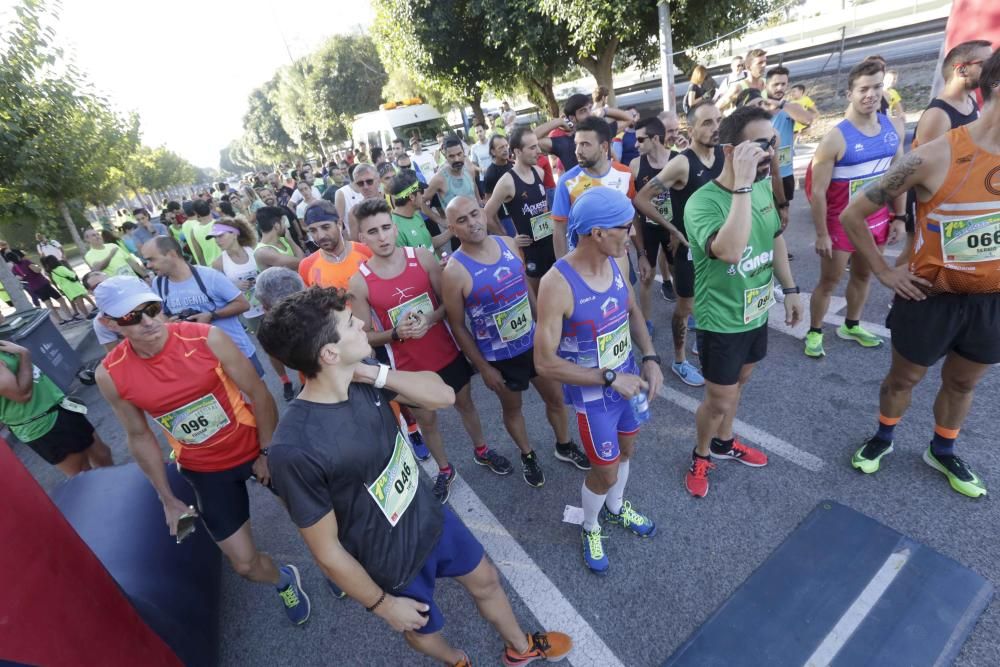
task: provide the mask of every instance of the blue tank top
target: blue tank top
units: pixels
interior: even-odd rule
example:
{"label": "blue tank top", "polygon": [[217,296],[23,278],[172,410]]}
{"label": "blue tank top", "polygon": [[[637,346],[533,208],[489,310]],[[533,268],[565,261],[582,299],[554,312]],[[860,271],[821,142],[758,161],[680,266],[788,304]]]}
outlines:
{"label": "blue tank top", "polygon": [[[608,290],[601,292],[594,291],[563,257],[554,264],[567,281],[572,291],[574,306],[572,315],[563,322],[562,337],[558,352],[561,357],[586,368],[610,368],[619,373],[638,374],[638,367],[632,355],[632,345],[629,327],[629,294],[628,287],[614,259],[608,258],[613,270],[614,277]],[[624,400],[618,392],[601,386],[586,386],[564,385],[567,397],[576,408],[597,402]]]}
{"label": "blue tank top", "polygon": [[487,361],[503,361],[520,355],[532,350],[535,326],[528,297],[523,262],[504,242],[492,237],[500,249],[500,258],[496,263],[487,265],[475,261],[460,249],[451,256],[463,265],[472,277],[472,287],[465,301],[465,310],[473,337],[480,352]]}
{"label": "blue tank top", "polygon": [[793,175],[794,141],[794,121],[785,110],[779,110],[772,118],[772,124],[778,138],[777,150],[779,163],[779,174],[783,178]]}
{"label": "blue tank top", "polygon": [[847,119],[840,121],[836,127],[841,133],[845,142],[845,151],[843,157],[835,163],[835,169],[840,169],[865,165],[862,175],[880,174],[886,171],[899,146],[900,139],[888,117],[880,113],[877,116],[880,126],[880,133],[875,136],[866,136]]}
{"label": "blue tank top", "polygon": [[465,196],[475,200],[475,196],[474,192],[475,186],[467,171],[463,170],[459,178],[454,178],[448,169],[445,174],[445,179],[447,188],[439,195],[445,208],[451,200],[459,196]]}

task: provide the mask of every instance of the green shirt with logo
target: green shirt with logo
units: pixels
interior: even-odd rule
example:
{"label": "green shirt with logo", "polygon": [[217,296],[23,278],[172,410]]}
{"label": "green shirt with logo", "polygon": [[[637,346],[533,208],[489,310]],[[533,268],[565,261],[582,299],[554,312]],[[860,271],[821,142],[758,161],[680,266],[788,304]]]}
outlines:
{"label": "green shirt with logo", "polygon": [[708,257],[707,250],[709,239],[719,231],[727,219],[734,197],[746,196],[733,194],[713,181],[698,189],[687,202],[684,213],[684,222],[695,270],[695,313],[699,329],[721,333],[741,333],[766,325],[768,309],[774,302],[772,278],[774,239],[780,232],[780,220],[774,202],[770,179],[754,182],[751,197],[752,222],[749,239],[740,261],[734,265]]}
{"label": "green shirt with logo", "polygon": [[391,216],[397,227],[398,231],[396,243],[397,247],[423,247],[434,253],[432,237],[422,216],[419,212],[410,217],[405,217],[393,212]]}
{"label": "green shirt with logo", "polygon": [[[31,397],[27,402],[22,403],[0,396],[0,421],[8,426],[13,434],[22,442],[27,443],[42,437],[52,429],[58,416],[53,408],[63,400],[64,394],[54,383],[37,368],[33,366],[33,389]],[[17,375],[21,357],[5,352],[0,352],[0,358],[12,374]]]}

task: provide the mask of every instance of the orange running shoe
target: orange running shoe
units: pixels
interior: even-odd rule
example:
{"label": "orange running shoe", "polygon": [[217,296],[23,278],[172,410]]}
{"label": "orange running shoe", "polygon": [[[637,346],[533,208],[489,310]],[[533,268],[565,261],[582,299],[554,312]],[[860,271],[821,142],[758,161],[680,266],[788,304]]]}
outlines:
{"label": "orange running shoe", "polygon": [[502,657],[503,664],[509,667],[517,667],[531,663],[537,660],[545,660],[549,662],[557,662],[563,659],[572,649],[572,639],[567,635],[560,632],[539,632],[527,635],[528,643],[528,650],[523,653],[518,653],[511,647],[507,647]]}

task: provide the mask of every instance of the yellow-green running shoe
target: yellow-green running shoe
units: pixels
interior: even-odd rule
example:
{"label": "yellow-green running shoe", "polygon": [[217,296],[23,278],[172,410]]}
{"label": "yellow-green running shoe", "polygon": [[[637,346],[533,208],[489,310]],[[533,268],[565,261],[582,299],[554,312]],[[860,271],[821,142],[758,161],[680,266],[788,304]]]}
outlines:
{"label": "yellow-green running shoe", "polygon": [[823,334],[815,332],[807,332],[805,340],[805,347],[804,349],[805,355],[814,358],[819,358],[825,356],[825,352],[823,348]]}
{"label": "yellow-green running shoe", "polygon": [[988,494],[985,486],[978,476],[957,456],[936,456],[929,446],[923,455],[923,460],[926,464],[945,475],[954,490],[968,497],[976,498]]}
{"label": "yellow-green running shoe", "polygon": [[881,440],[871,437],[852,456],[851,465],[862,472],[868,474],[876,473],[879,470],[881,458],[893,451],[893,442]]}
{"label": "yellow-green running shoe", "polygon": [[849,328],[844,323],[836,329],[836,335],[841,339],[854,341],[863,347],[869,348],[878,347],[883,344],[883,340],[879,337],[863,328],[859,325],[855,325]]}

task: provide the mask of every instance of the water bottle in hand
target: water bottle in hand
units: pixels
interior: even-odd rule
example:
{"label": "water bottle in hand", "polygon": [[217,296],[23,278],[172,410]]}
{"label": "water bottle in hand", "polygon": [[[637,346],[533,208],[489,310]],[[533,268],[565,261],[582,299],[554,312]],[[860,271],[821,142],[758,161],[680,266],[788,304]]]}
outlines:
{"label": "water bottle in hand", "polygon": [[647,393],[642,391],[629,400],[637,421],[641,424],[648,422],[650,418],[649,406]]}

